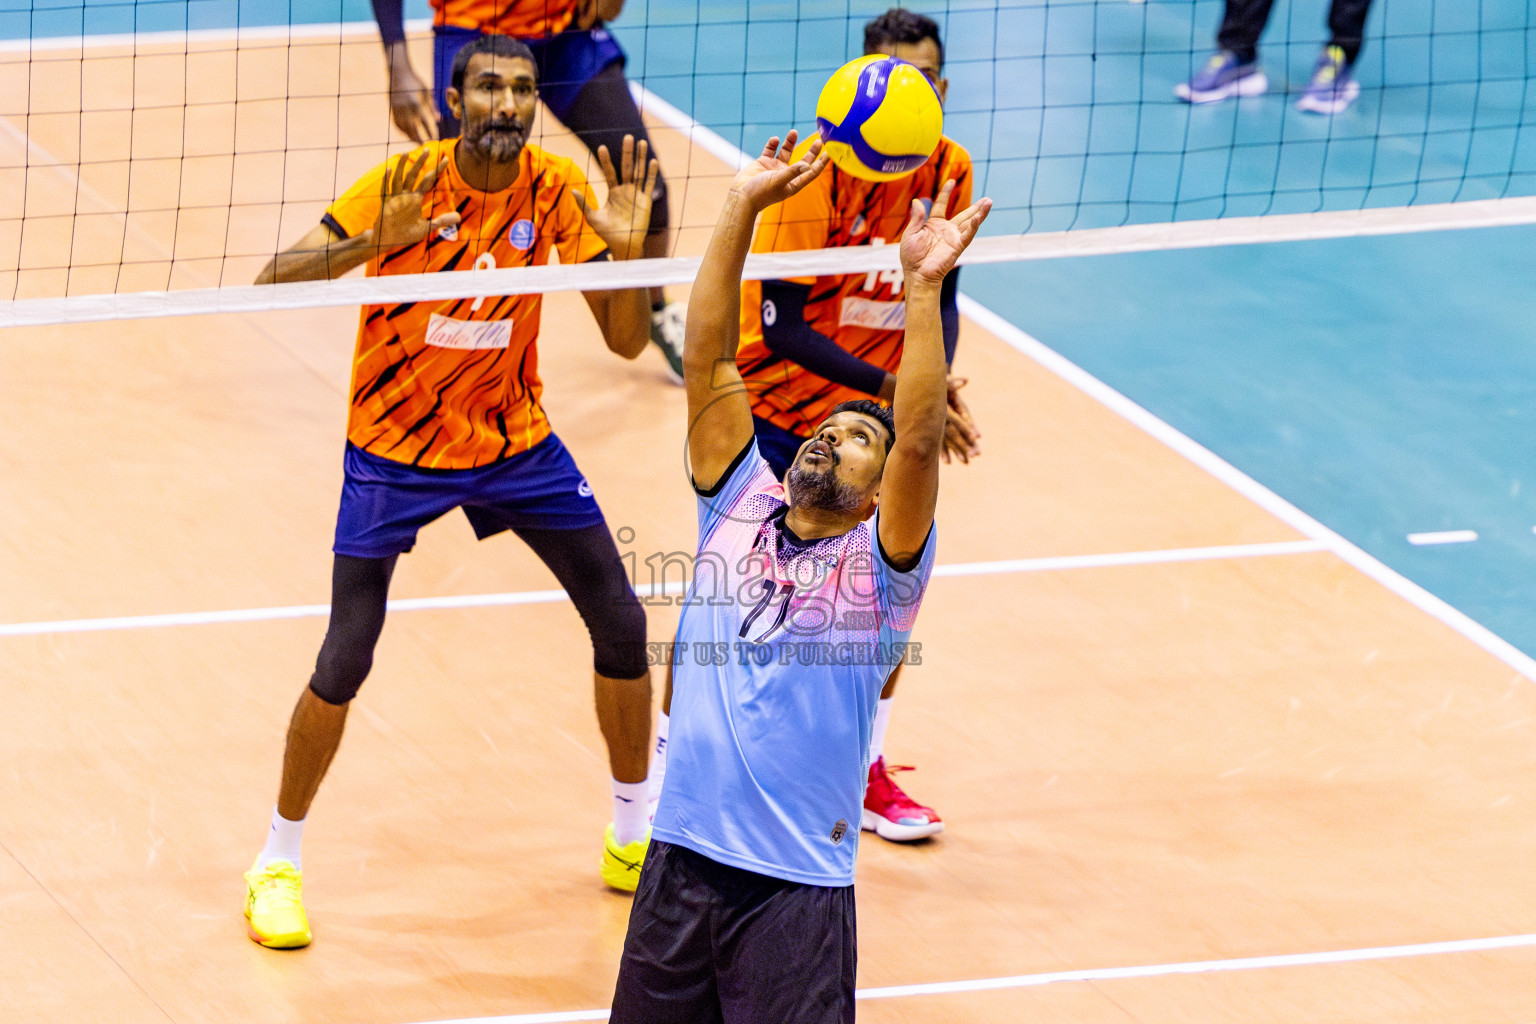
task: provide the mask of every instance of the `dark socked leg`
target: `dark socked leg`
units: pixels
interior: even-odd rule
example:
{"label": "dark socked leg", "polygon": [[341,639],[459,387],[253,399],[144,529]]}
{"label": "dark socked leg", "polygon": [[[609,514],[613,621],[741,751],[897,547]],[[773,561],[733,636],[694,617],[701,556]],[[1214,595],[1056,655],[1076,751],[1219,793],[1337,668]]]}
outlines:
{"label": "dark socked leg", "polygon": [[1245,64],[1255,59],[1259,40],[1269,17],[1273,0],[1227,0],[1223,21],[1217,36],[1218,48],[1234,52]]}
{"label": "dark socked leg", "polygon": [[296,705],[288,731],[278,803],[279,814],[292,822],[304,819],[341,741],[349,704],[371,668],[373,650],[383,626],[389,583],[397,558],[366,559],[337,555],[333,567],[333,589],[330,621],[311,681]]}
{"label": "dark socked leg", "polygon": [[1331,44],[1340,46],[1344,51],[1347,62],[1352,65],[1358,57],[1363,43],[1363,30],[1370,6],[1370,0],[1334,0],[1330,8],[1329,27],[1332,35]]}

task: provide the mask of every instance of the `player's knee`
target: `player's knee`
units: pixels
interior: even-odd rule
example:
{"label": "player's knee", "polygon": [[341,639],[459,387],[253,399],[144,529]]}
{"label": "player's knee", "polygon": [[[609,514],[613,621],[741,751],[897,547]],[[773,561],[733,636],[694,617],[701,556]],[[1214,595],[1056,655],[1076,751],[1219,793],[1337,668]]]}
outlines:
{"label": "player's knee", "polygon": [[597,674],[614,679],[633,679],[647,673],[646,626],[644,610],[631,590],[626,587],[624,597],[605,603],[603,611],[592,616],[588,623],[594,650],[594,670]]}
{"label": "player's knee", "polygon": [[339,706],[349,703],[357,694],[371,669],[372,661],[372,651],[336,651],[323,647],[308,687],[316,697],[329,704]]}

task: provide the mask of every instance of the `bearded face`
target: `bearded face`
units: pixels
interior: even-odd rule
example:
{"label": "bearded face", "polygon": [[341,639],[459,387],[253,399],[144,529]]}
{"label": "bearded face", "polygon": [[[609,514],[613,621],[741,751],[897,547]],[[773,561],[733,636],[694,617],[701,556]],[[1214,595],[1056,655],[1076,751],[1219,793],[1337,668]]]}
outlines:
{"label": "bearded face", "polygon": [[838,478],[842,457],[837,448],[820,439],[809,443],[785,476],[785,482],[791,505],[812,508],[827,512],[844,513],[858,509],[863,501],[863,495],[854,485]]}
{"label": "bearded face", "polygon": [[532,62],[524,58],[481,53],[472,56],[465,70],[462,92],[449,91],[450,106],[456,100],[461,105],[462,145],[490,163],[505,164],[516,162],[526,143],[535,114],[537,99],[536,70]]}
{"label": "bearded face", "polygon": [[479,155],[492,162],[505,164],[516,162],[527,139],[527,126],[519,122],[516,116],[499,112],[478,121],[465,121],[462,132],[464,142]]}

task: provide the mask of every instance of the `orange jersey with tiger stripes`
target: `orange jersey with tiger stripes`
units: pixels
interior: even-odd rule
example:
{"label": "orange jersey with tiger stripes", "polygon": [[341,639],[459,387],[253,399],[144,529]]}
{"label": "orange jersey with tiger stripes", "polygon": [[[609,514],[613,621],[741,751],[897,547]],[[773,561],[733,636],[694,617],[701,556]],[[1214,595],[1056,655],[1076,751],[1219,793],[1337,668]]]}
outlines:
{"label": "orange jersey with tiger stripes", "polygon": [[[423,468],[465,469],[483,466],[533,447],[552,430],[541,406],[536,346],[542,296],[526,295],[372,305],[362,307],[351,384],[347,439],[370,454]],[[458,139],[436,141],[385,162],[364,176],[328,208],[324,223],[347,238],[373,227],[380,209],[383,183],[399,162],[430,150],[429,162],[447,162],[422,203],[427,219],[456,209],[462,219],[457,227],[429,232],[421,241],[368,261],[368,276],[543,265],[556,250],[563,265],[604,257],[608,247],[587,223],[571,194],[580,190],[591,204],[596,200],[585,177],[573,162],[526,144],[519,157],[519,175],[509,188],[491,194],[469,186],[460,176],[453,155]]]}
{"label": "orange jersey with tiger stripes", "polygon": [[434,23],[441,26],[452,26],[528,39],[553,35],[566,29],[572,22],[578,0],[430,0],[435,11]]}
{"label": "orange jersey with tiger stripes", "polygon": [[[897,244],[914,199],[934,200],[946,179],[956,180],[948,211],[953,215],[971,204],[973,173],[968,151],[944,137],[928,161],[908,176],[885,183],[861,180],[833,165],[797,195],[763,213],[751,250],[763,253],[864,245]],[[904,290],[900,269],[893,271],[788,279],[813,286],[804,309],[808,326],[864,361],[893,373],[899,366],[905,323]],[[745,281],[742,288],[739,369],[750,388],[753,414],[797,435],[808,437],[838,403],[872,396],[828,380],[769,350],[763,339],[764,308],[760,281]],[[796,149],[796,157],[808,148],[809,139]]]}

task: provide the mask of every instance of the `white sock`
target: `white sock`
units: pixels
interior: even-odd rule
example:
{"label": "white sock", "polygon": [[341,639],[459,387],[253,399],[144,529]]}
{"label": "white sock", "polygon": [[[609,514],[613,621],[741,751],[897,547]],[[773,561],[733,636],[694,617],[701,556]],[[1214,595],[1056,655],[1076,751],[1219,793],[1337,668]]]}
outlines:
{"label": "white sock", "polygon": [[886,733],[890,720],[894,698],[885,698],[878,701],[877,710],[874,723],[869,754],[869,759],[871,764],[883,756],[883,747]]}
{"label": "white sock", "polygon": [[257,861],[258,869],[275,860],[286,860],[292,863],[296,869],[302,870],[301,844],[305,820],[290,821],[282,817],[274,807],[269,833],[266,843]]}
{"label": "white sock", "polygon": [[650,761],[648,772],[648,780],[650,811],[654,814],[654,808],[661,795],[666,769],[668,736],[670,716],[662,711],[658,716],[656,741]]}
{"label": "white sock", "polygon": [[615,840],[621,847],[646,836],[648,829],[649,806],[646,781],[626,784],[612,779],[612,788],[614,808],[614,826]]}

